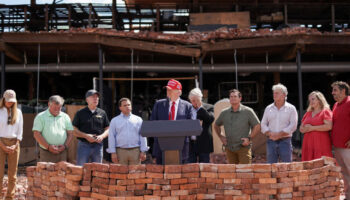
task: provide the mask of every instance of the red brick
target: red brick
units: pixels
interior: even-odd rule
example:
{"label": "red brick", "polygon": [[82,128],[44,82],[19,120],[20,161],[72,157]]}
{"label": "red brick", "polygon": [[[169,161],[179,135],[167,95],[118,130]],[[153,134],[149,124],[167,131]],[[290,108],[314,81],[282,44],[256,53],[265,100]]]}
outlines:
{"label": "red brick", "polygon": [[109,164],[96,163],[92,163],[91,168],[93,171],[105,172],[109,172]]}
{"label": "red brick", "polygon": [[171,192],[171,196],[175,196],[188,195],[189,194],[188,190],[172,190]]}
{"label": "red brick", "polygon": [[129,171],[129,175],[131,173],[145,173],[146,171],[146,165],[142,164],[140,165],[129,165],[128,167]]}
{"label": "red brick", "polygon": [[182,173],[182,177],[187,178],[198,178],[200,174],[198,173],[200,172],[194,172],[190,173]]}
{"label": "red brick", "polygon": [[180,189],[180,185],[162,185],[162,190],[179,190]]}
{"label": "red brick", "polygon": [[224,190],[212,189],[208,189],[208,193],[206,194],[215,194],[216,196],[219,195],[224,195]]}
{"label": "red brick", "polygon": [[103,200],[108,200],[108,196],[106,195],[95,193],[91,193],[91,198],[93,198]]}
{"label": "red brick", "polygon": [[127,187],[126,189],[126,186],[116,185],[109,185],[108,190],[124,191],[126,191]]}
{"label": "red brick", "polygon": [[294,183],[292,182],[288,182],[284,183],[281,183],[271,184],[271,188],[276,189],[280,188],[293,187],[294,185]]}
{"label": "red brick", "polygon": [[267,173],[266,172],[270,173],[272,170],[271,164],[256,164],[252,165],[253,167],[253,172],[260,172],[265,173],[263,172]]}
{"label": "red brick", "polygon": [[259,181],[259,183],[263,184],[266,183],[277,183],[277,179],[275,178],[260,178]]}
{"label": "red brick", "polygon": [[170,194],[170,191],[160,190],[154,190],[153,193],[153,195],[158,196],[164,197],[169,196],[170,196],[171,192]]}
{"label": "red brick", "polygon": [[116,196],[122,196],[127,197],[134,196],[134,192],[132,191],[117,191]]}
{"label": "red brick", "polygon": [[269,195],[263,194],[253,194],[252,196],[251,194],[251,199],[254,200],[264,200],[269,199]]}
{"label": "red brick", "polygon": [[180,165],[165,165],[164,168],[164,172],[169,174],[170,173],[181,173],[182,171],[182,166]]}
{"label": "red brick", "polygon": [[206,182],[206,178],[188,178],[188,182],[191,183],[202,183]]}
{"label": "red brick", "polygon": [[254,178],[254,173],[236,173],[236,178],[246,179],[250,178]]}
{"label": "red brick", "polygon": [[201,172],[200,175],[200,177],[207,178],[217,178],[218,176],[219,175],[215,172]]}
{"label": "red brick", "polygon": [[206,181],[204,182],[211,183],[222,184],[223,183],[223,179],[217,178],[206,178]]}
{"label": "red brick", "polygon": [[182,165],[182,173],[191,173],[195,172],[199,173],[199,164],[197,163],[191,163],[193,164],[188,164]]}
{"label": "red brick", "polygon": [[327,165],[335,166],[336,162],[335,158],[324,156],[322,156],[323,161],[324,159],[324,164]]}
{"label": "red brick", "polygon": [[134,172],[136,173],[132,173],[128,174],[128,179],[144,179],[146,177],[145,172]]}
{"label": "red brick", "polygon": [[82,186],[81,184],[80,189],[80,191],[82,191],[86,192],[91,191],[91,187],[89,186]]}
{"label": "red brick", "polygon": [[83,175],[83,167],[81,166],[71,165],[73,166],[68,166],[68,173],[74,174],[77,175]]}
{"label": "red brick", "polygon": [[216,189],[223,190],[230,190],[234,189],[234,184],[216,184]]}
{"label": "red brick", "polygon": [[304,170],[304,166],[303,162],[292,162],[291,164],[290,162],[289,169],[291,171],[295,171]]}
{"label": "red brick", "polygon": [[264,173],[254,173],[254,178],[271,178],[271,173],[266,173],[268,172]]}
{"label": "red brick", "polygon": [[124,180],[128,178],[127,177],[128,174],[113,173],[110,173],[109,176],[110,179],[120,179]]}
{"label": "red brick", "polygon": [[134,193],[135,196],[138,196],[151,195],[153,194],[153,191],[151,190],[135,190]]}
{"label": "red brick", "polygon": [[240,196],[233,196],[233,200],[251,200],[250,195],[242,195]]}
{"label": "red brick", "polygon": [[160,179],[154,178],[153,181],[154,184],[158,184],[165,185],[170,184],[170,181],[165,179]]}
{"label": "red brick", "polygon": [[194,189],[198,188],[198,184],[194,183],[190,184],[181,184],[180,186],[180,190],[187,190]]}
{"label": "red brick", "polygon": [[195,194],[206,194],[208,191],[208,189],[203,188],[199,188],[197,189],[193,189],[189,190],[189,193],[190,195]]}
{"label": "red brick", "polygon": [[276,196],[280,199],[292,199],[293,196],[292,193],[285,193],[283,194],[279,194]]}
{"label": "red brick", "polygon": [[231,195],[238,196],[242,195],[242,191],[240,190],[225,190],[224,193],[226,195]]}
{"label": "red brick", "polygon": [[128,191],[139,190],[144,190],[145,188],[145,184],[136,184],[132,185],[127,185],[127,189]]}
{"label": "red brick", "polygon": [[[125,197],[113,197],[115,196],[111,197],[110,195],[109,200],[125,200]],[[81,198],[80,200],[82,200]],[[93,200],[93,199],[92,198],[92,200]]]}
{"label": "red brick", "polygon": [[172,179],[171,182],[172,185],[177,184],[184,184],[188,183],[188,179],[186,178],[180,178],[178,179]]}
{"label": "red brick", "polygon": [[144,184],[151,183],[154,181],[150,178],[146,179],[135,179],[135,184],[142,184],[143,183]]}
{"label": "red brick", "polygon": [[179,196],[168,196],[166,197],[162,197],[162,200],[179,200]]}
{"label": "red brick", "polygon": [[320,168],[324,166],[325,164],[325,163],[324,159],[320,158],[321,159],[316,159],[312,161],[313,163],[313,168]]}
{"label": "red brick", "polygon": [[96,177],[105,178],[109,178],[109,173],[106,173],[98,171],[93,171],[92,175]]}
{"label": "red brick", "polygon": [[232,164],[219,164],[217,165],[218,169],[218,172],[221,173],[234,173],[236,169],[236,165]]}
{"label": "red brick", "polygon": [[200,163],[199,165],[201,173],[202,172],[217,172],[218,170],[218,166],[216,164],[204,163]]}
{"label": "red brick", "polygon": [[208,189],[216,189],[216,184],[214,183],[198,183],[199,187],[199,188]]}
{"label": "red brick", "polygon": [[177,179],[182,177],[182,174],[180,173],[164,173],[164,178],[167,179]]}
{"label": "red brick", "polygon": [[282,188],[278,189],[278,192],[279,194],[284,193],[292,193],[293,191],[293,187],[285,187],[287,188]]}
{"label": "red brick", "polygon": [[231,184],[229,183],[236,184],[241,184],[241,180],[243,179],[223,179],[223,183],[226,183]]}
{"label": "red brick", "polygon": [[215,199],[215,194],[197,194],[197,199]]}
{"label": "red brick", "polygon": [[157,196],[145,195],[144,198],[144,200],[161,200],[161,197]]}
{"label": "red brick", "polygon": [[236,166],[236,172],[252,172],[253,170],[253,165],[249,164],[239,164],[237,165]]}
{"label": "red brick", "polygon": [[129,170],[127,165],[114,164],[110,164],[109,172],[112,173],[122,174],[126,174],[130,171]]}
{"label": "red brick", "polygon": [[164,166],[162,165],[157,165],[150,164],[146,165],[146,171],[148,172],[159,173],[163,173],[164,171]]}
{"label": "red brick", "polygon": [[257,191],[259,192],[257,193],[262,194],[269,194],[274,195],[272,194],[277,194],[277,189],[261,189]]}
{"label": "red brick", "polygon": [[236,173],[218,173],[218,178],[224,179],[225,178],[236,178]]}
{"label": "red brick", "polygon": [[271,169],[272,167],[271,171],[274,172],[281,172],[288,171],[289,169],[289,163],[275,163],[271,165]]}
{"label": "red brick", "polygon": [[154,190],[161,190],[161,186],[157,184],[147,184],[147,189]]}
{"label": "red brick", "polygon": [[128,196],[130,197],[125,197],[125,200],[143,200],[143,196]]}
{"label": "red brick", "polygon": [[81,191],[78,193],[79,198],[80,197],[91,197],[91,192]]}
{"label": "red brick", "polygon": [[192,194],[194,195],[179,196],[180,200],[196,200],[196,195]]}
{"label": "red brick", "polygon": [[160,179],[164,178],[164,174],[162,173],[148,172],[146,172],[146,177],[149,178],[162,178]]}
{"label": "red brick", "polygon": [[118,180],[117,183],[117,185],[132,185],[136,182],[133,180]]}

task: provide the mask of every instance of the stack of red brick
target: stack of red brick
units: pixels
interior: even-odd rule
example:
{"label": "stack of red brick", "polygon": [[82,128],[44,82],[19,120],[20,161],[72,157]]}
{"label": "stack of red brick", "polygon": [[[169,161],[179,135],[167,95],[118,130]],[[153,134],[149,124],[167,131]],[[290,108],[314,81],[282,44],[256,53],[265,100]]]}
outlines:
{"label": "stack of red brick", "polygon": [[270,164],[236,165],[222,164],[197,164],[175,165],[148,165],[124,166],[113,164],[102,164],[92,163],[84,165],[83,169],[66,163],[51,164],[47,163],[40,163],[35,167],[29,167],[27,171],[29,184],[27,198],[46,199],[74,198],[74,194],[82,200],[99,199],[113,200],[132,199],[231,199],[267,199],[271,198],[278,199],[339,199],[340,193],[340,168],[336,166],[334,159],[325,157],[324,158],[307,162],[301,162]]}
{"label": "stack of red brick", "polygon": [[80,181],[82,180],[83,172],[83,167],[77,166],[66,162],[52,163],[38,162],[37,166],[27,167],[26,172],[27,173],[28,187],[26,198],[29,200],[34,199],[67,200],[72,199],[76,199],[80,190]]}

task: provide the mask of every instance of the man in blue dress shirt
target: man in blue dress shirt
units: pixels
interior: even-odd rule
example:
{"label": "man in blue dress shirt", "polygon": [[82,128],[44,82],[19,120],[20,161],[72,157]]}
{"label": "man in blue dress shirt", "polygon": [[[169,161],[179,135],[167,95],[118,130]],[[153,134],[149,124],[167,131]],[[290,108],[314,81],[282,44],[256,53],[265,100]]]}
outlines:
{"label": "man in blue dress shirt", "polygon": [[146,159],[146,153],[144,153],[148,150],[147,143],[147,138],[140,136],[140,131],[142,123],[142,119],[139,117],[131,113],[132,109],[131,102],[128,98],[123,98],[119,100],[119,107],[121,114],[113,118],[110,124],[108,140],[108,147],[107,152],[112,153],[112,162],[124,165],[135,165],[139,164]]}

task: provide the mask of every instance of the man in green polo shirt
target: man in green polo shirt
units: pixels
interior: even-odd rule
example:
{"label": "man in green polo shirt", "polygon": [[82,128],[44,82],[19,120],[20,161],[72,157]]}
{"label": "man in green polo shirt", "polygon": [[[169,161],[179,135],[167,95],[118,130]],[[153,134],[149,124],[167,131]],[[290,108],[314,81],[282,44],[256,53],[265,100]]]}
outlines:
{"label": "man in green polo shirt", "polygon": [[40,146],[40,162],[52,162],[67,161],[67,150],[72,138],[73,130],[74,130],[71,121],[69,117],[66,113],[60,111],[64,103],[64,99],[58,95],[54,95],[49,98],[48,109],[40,113],[36,116],[34,120],[34,124],[32,130],[34,133],[34,137]]}
{"label": "man in green polo shirt", "polygon": [[[223,144],[226,148],[226,155],[227,159],[230,164],[250,164],[252,159],[251,152],[251,144],[250,139],[260,132],[260,123],[258,118],[254,112],[250,107],[245,106],[241,104],[242,96],[238,90],[234,89],[229,91],[230,97],[230,101],[231,107],[224,109],[220,114],[214,125],[214,129]],[[222,135],[220,126],[224,126],[225,133],[226,137]]]}

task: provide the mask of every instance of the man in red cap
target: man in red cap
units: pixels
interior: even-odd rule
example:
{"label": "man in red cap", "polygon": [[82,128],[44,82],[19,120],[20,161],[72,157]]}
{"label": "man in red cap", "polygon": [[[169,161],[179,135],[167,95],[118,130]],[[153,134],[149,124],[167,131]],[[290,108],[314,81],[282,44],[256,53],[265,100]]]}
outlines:
{"label": "man in red cap", "polygon": [[[181,99],[180,97],[182,93],[182,86],[180,82],[176,80],[172,79],[168,81],[167,87],[166,85],[167,92],[167,98],[159,100],[154,105],[150,120],[178,120],[195,119],[195,111],[190,103],[186,101]],[[153,151],[152,155],[156,158],[157,164],[162,164],[162,152],[159,145],[157,138],[154,138]],[[186,137],[182,151],[182,162],[184,163],[188,159],[189,151],[189,138]]]}

